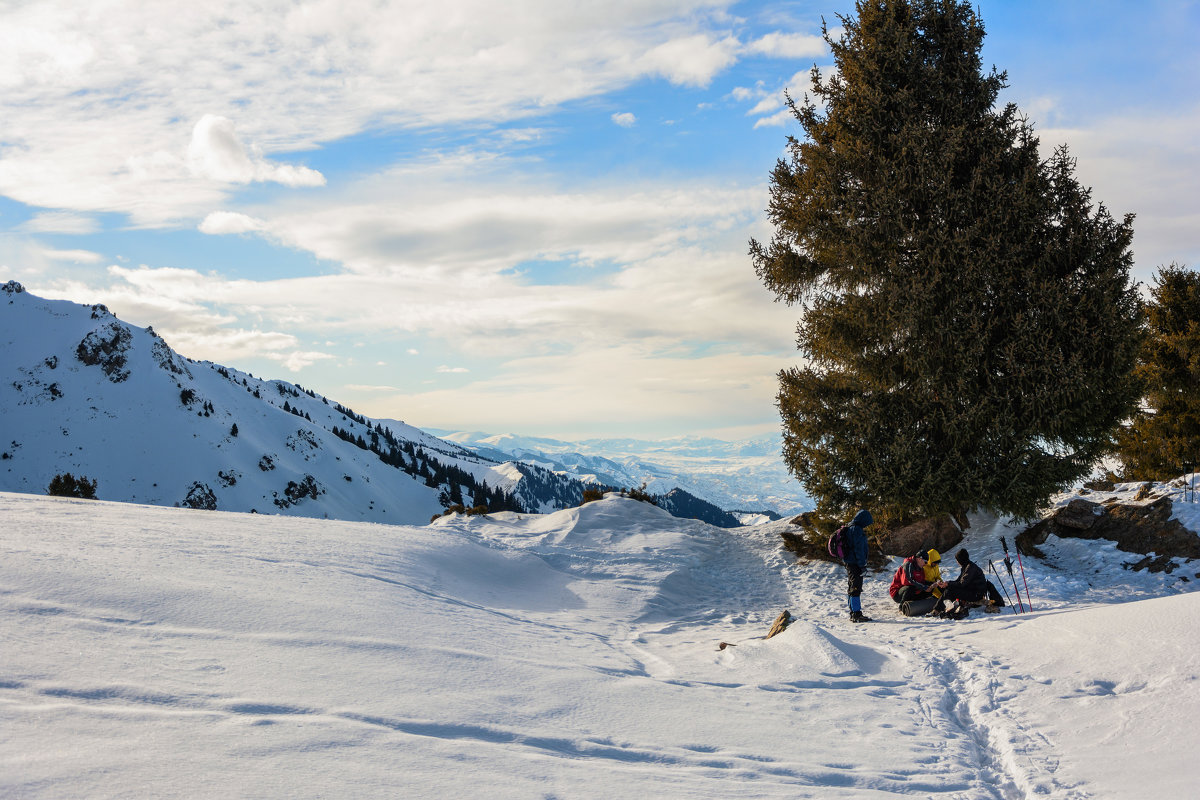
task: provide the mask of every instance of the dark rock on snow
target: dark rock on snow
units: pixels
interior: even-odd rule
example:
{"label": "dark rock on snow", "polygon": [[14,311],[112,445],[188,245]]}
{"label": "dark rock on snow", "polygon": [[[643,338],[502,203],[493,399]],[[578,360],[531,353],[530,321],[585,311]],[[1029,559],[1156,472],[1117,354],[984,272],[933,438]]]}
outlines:
{"label": "dark rock on snow", "polygon": [[941,552],[946,552],[960,543],[964,535],[949,514],[943,514],[938,516],[925,519],[883,534],[878,537],[883,552],[887,555],[907,558],[922,550],[933,548]]}
{"label": "dark rock on snow", "polygon": [[1200,559],[1200,535],[1186,528],[1176,519],[1172,519],[1172,500],[1166,496],[1145,504],[1097,503],[1081,498],[1075,499],[1046,518],[1028,528],[1016,538],[1017,547],[1027,555],[1042,556],[1037,546],[1044,543],[1051,534],[1064,538],[1103,539],[1114,541],[1120,550],[1147,556],[1130,566],[1136,570],[1147,568],[1153,571],[1171,571],[1174,567],[1172,558]]}

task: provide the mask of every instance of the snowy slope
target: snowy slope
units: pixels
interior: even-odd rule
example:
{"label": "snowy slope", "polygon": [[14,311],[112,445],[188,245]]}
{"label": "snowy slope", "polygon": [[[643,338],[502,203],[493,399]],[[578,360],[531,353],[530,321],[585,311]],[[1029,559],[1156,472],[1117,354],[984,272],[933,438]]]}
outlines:
{"label": "snowy slope", "polygon": [[[1124,798],[1189,796],[1200,774],[1194,755],[1200,742],[1198,563],[1183,564],[1170,576],[1121,569],[1128,556],[1100,543],[1049,539],[1047,563],[1025,562],[1035,611],[954,621],[899,618],[886,596],[887,573],[868,575],[864,607],[878,622],[854,627],[845,619],[843,574],[833,565],[796,564],[779,546],[780,522],[729,531],[671,517],[651,506],[616,497],[547,515],[451,516],[423,528],[259,516],[0,494],[0,796],[26,798],[103,797],[876,798]],[[981,562],[998,557],[997,533],[1015,533],[994,520],[972,527],[965,544]],[[771,620],[786,607],[798,618],[783,634],[764,641]]]}
{"label": "snowy slope", "polygon": [[[524,465],[495,463],[399,421],[369,420],[311,391],[283,381],[266,381],[225,366],[182,358],[150,329],[131,328],[102,307],[39,299],[11,282],[0,287],[0,345],[5,355],[0,371],[0,490],[45,494],[52,477],[64,472],[97,480],[99,498],[140,503],[396,523],[424,523],[443,508],[441,492],[458,483],[469,507],[483,483],[517,498],[523,509],[548,510],[579,502],[584,486],[578,481]],[[463,481],[435,478],[418,468],[434,463],[463,472]],[[396,450],[392,464],[380,458]]]}

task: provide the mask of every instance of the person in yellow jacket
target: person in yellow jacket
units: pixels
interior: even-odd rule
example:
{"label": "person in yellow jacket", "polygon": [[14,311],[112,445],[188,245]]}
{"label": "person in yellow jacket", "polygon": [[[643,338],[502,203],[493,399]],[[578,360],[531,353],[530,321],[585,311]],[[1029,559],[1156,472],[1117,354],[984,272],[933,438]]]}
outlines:
{"label": "person in yellow jacket", "polygon": [[942,579],[940,569],[940,562],[941,558],[940,554],[937,550],[930,548],[927,552],[928,554],[926,563],[924,567],[925,582],[930,585],[932,595],[940,599],[942,595],[942,587],[946,586]]}

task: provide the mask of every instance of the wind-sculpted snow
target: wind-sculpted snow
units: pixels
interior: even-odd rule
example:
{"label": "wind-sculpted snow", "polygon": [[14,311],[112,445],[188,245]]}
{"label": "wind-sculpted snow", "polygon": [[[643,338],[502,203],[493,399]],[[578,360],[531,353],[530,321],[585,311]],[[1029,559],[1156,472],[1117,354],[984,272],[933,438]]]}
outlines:
{"label": "wind-sculpted snow", "polygon": [[[1121,569],[1129,554],[1050,538],[1047,563],[1026,561],[1035,612],[974,616],[962,622],[900,618],[884,592],[888,574],[868,574],[863,607],[877,622],[855,626],[845,620],[843,574],[831,564],[796,564],[779,544],[780,523],[728,530],[674,518],[652,506],[616,496],[553,514],[452,515],[422,528],[237,514],[0,494],[0,720],[0,797],[102,797],[875,798],[1115,798],[1188,796],[1199,776],[1192,755],[1200,741],[1200,698],[1194,632],[1200,621],[1194,562],[1165,575]],[[1000,523],[983,521],[964,540],[981,563],[997,557]],[[771,621],[786,607],[797,618],[783,634],[763,639]]]}

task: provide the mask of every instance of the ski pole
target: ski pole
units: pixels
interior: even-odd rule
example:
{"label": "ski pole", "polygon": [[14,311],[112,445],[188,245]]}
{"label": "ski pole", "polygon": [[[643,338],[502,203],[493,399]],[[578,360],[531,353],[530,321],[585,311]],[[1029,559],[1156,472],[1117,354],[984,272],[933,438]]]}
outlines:
{"label": "ski pole", "polygon": [[1019,545],[1014,539],[1014,546],[1016,550],[1018,558],[1018,563],[1022,576],[1023,583],[1026,590],[1026,596],[1025,594],[1026,603],[1030,611],[1032,610],[1031,596],[1029,592],[1027,581],[1023,566]]}
{"label": "ski pole", "polygon": [[994,574],[997,578],[997,581],[1005,597],[1006,602],[1015,613],[1018,613],[1016,607],[1012,604],[1011,599],[1008,595],[1002,579],[995,567],[993,562],[989,559],[989,566]]}
{"label": "ski pole", "polygon": [[1023,613],[1025,609],[1021,599],[1019,588],[1016,582],[1008,547],[1007,543],[1004,537],[999,537],[1004,551],[1005,557],[1003,562],[1007,570],[1013,584],[1018,606]]}

